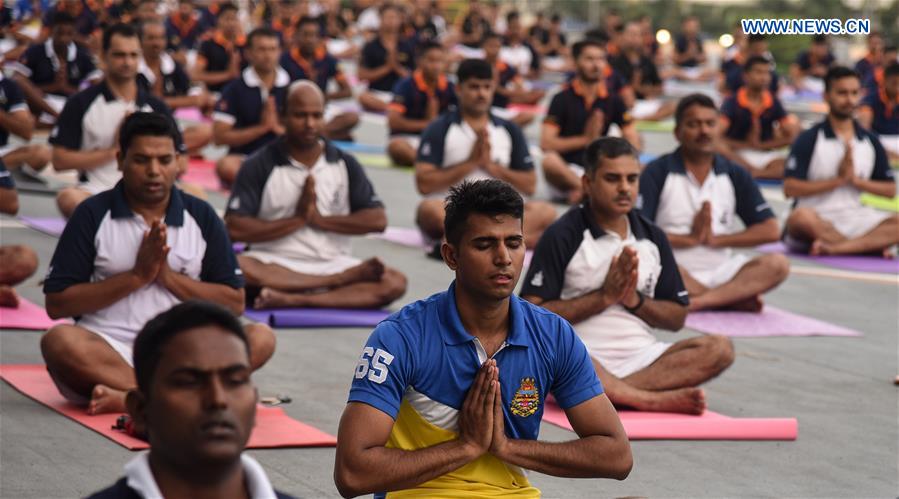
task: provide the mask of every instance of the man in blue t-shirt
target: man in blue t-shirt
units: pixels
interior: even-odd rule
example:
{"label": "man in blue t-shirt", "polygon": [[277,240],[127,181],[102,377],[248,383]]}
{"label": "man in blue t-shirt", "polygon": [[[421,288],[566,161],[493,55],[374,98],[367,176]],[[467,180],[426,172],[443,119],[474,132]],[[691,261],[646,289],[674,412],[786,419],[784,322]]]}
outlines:
{"label": "man in blue t-shirt", "polygon": [[866,93],[858,110],[858,121],[864,127],[877,134],[888,155],[891,160],[899,160],[899,62],[894,62],[884,67],[882,82],[877,86],[877,90]]}
{"label": "man in blue t-shirt", "polygon": [[[530,498],[540,494],[529,482],[524,469],[558,476],[626,478],[632,466],[630,448],[618,417],[603,391],[585,347],[564,319],[513,295],[526,255],[522,231],[523,201],[513,187],[495,179],[464,183],[452,190],[447,203],[442,257],[456,278],[448,290],[407,306],[378,325],[362,350],[338,432],[335,483],[343,496],[401,491],[420,496],[448,495],[475,497],[504,494]],[[547,443],[536,440],[549,393],[565,412],[579,438],[565,443]]]}

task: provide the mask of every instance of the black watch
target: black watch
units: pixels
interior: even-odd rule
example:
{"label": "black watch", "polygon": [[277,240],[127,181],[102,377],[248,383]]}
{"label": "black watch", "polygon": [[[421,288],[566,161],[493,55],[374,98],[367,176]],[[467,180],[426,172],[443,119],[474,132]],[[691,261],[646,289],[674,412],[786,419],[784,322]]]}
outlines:
{"label": "black watch", "polygon": [[627,311],[633,314],[644,305],[645,299],[644,295],[638,291],[636,293],[639,299],[637,304],[633,307],[629,307],[622,305]]}

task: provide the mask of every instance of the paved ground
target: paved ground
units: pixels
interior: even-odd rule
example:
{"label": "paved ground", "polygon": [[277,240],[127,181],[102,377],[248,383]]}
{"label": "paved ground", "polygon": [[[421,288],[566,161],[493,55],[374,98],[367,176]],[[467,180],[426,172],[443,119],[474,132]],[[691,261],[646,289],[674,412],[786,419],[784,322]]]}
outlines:
{"label": "paved ground", "polygon": [[[635,465],[630,477],[624,482],[562,479],[536,474],[531,478],[547,497],[727,497],[896,497],[897,489],[897,388],[890,383],[897,372],[897,317],[899,286],[825,277],[792,275],[782,287],[769,295],[768,303],[865,332],[862,338],[777,338],[736,340],[737,361],[723,376],[707,385],[710,409],[732,416],[797,417],[800,437],[794,442],[633,442]],[[56,414],[0,382],[0,497],[80,497],[115,481],[131,452]],[[277,330],[278,349],[272,361],[254,376],[261,394],[288,393],[295,401],[284,408],[292,416],[328,432],[335,433],[359,350],[370,331],[362,329],[330,329],[326,330]],[[276,487],[302,497],[336,497],[332,477],[334,449],[287,449],[252,452],[268,471]],[[353,252],[361,258],[376,255],[408,274],[410,285],[407,295],[395,307],[445,289],[453,276],[442,264],[427,259],[417,251],[376,240],[359,238]],[[411,227],[416,195],[410,173],[399,170],[368,169],[381,198],[387,200],[390,225]],[[39,284],[55,246],[56,239],[19,226],[8,217],[0,220],[2,244],[25,243],[37,249],[42,263],[39,272],[18,289],[36,303],[44,303]],[[39,332],[1,331],[0,363],[40,363]],[[51,197],[23,194],[21,215],[55,215]],[[645,134],[647,151],[658,153],[670,150],[674,144],[669,134]],[[541,439],[568,440],[572,433],[544,424]],[[365,123],[358,140],[371,144],[384,131]],[[781,215],[787,206],[778,192],[765,191]],[[225,198],[214,194],[211,200],[218,209],[224,207]]]}

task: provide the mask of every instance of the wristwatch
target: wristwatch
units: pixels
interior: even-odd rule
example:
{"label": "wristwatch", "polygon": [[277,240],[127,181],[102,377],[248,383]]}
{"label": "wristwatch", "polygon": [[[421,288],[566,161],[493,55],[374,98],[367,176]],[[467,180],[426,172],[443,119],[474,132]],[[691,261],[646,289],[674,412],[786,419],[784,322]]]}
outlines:
{"label": "wristwatch", "polygon": [[638,291],[636,293],[638,297],[638,303],[633,307],[629,307],[622,305],[629,313],[635,314],[637,310],[641,308],[645,302],[645,298],[643,294]]}

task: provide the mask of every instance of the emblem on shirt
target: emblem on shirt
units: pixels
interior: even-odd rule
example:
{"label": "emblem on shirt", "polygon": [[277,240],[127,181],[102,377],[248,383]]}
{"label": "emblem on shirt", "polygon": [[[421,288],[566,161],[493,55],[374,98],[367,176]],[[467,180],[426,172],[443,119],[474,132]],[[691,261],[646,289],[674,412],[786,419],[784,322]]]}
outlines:
{"label": "emblem on shirt", "polygon": [[544,280],[544,276],[542,271],[538,271],[533,277],[531,281],[531,285],[535,287],[542,287]]}
{"label": "emblem on shirt", "polygon": [[522,417],[527,417],[534,414],[540,406],[539,393],[536,382],[534,378],[522,378],[519,389],[515,393],[511,401],[510,409],[513,414]]}

